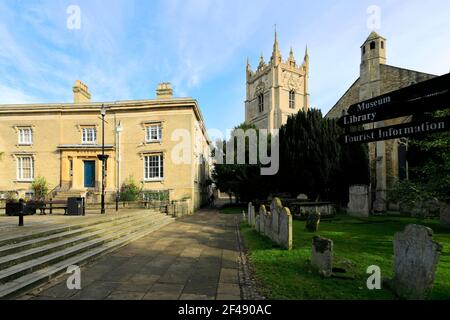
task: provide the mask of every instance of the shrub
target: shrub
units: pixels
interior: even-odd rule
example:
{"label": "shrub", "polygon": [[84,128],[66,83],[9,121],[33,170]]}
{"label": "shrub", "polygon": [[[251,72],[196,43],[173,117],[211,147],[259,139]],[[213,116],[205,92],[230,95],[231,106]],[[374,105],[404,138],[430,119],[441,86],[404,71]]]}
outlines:
{"label": "shrub", "polygon": [[45,178],[41,176],[38,176],[33,182],[31,186],[31,187],[34,192],[34,199],[40,201],[40,200],[44,200],[48,193],[48,184]]}
{"label": "shrub", "polygon": [[120,192],[120,200],[123,201],[137,201],[141,192],[141,189],[138,184],[134,180],[131,176],[122,184]]}
{"label": "shrub", "polygon": [[6,192],[5,196],[6,202],[11,203],[19,202],[18,201],[18,196],[16,192],[14,191],[10,191]]}

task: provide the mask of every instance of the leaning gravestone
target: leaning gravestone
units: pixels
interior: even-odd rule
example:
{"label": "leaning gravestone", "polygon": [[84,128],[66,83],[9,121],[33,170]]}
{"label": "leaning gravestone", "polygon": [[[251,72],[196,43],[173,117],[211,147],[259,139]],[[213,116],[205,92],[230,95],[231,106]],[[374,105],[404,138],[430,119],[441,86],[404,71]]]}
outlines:
{"label": "leaning gravestone", "polygon": [[333,268],[333,241],[329,239],[323,238],[319,236],[315,236],[313,239],[312,250],[311,263],[313,267],[317,269],[320,274],[326,277],[331,276]]}
{"label": "leaning gravestone", "polygon": [[279,198],[274,198],[274,199],[271,204],[271,237],[273,241],[278,243],[279,241],[279,221],[283,208],[281,201]]}
{"label": "leaning gravestone", "polygon": [[317,210],[315,213],[310,213],[307,218],[306,224],[306,228],[308,231],[315,232],[317,231],[320,223],[321,215]]}
{"label": "leaning gravestone", "polygon": [[357,217],[368,217],[370,210],[370,201],[369,186],[365,185],[354,185],[349,188],[349,198],[348,209],[347,211],[349,215]]}
{"label": "leaning gravestone", "polygon": [[290,208],[284,207],[281,212],[280,214],[279,225],[279,233],[278,237],[279,242],[278,243],[283,247],[288,250],[291,250],[292,248],[293,231],[292,226],[292,216],[289,209]]}
{"label": "leaning gravestone", "polygon": [[394,277],[392,282],[393,288],[399,297],[407,299],[424,299],[428,297],[432,291],[435,274],[442,249],[441,245],[433,240],[433,231],[429,228],[419,225],[408,225],[404,232],[399,232],[395,234],[394,241]]}
{"label": "leaning gravestone", "polygon": [[446,207],[442,207],[440,213],[440,221],[443,226],[450,227],[450,206],[444,206]]}

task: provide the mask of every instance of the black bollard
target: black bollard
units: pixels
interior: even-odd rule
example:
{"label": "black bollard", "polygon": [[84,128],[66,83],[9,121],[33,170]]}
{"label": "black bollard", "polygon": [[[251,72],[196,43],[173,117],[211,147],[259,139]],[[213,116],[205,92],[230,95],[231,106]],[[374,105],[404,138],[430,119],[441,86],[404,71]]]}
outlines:
{"label": "black bollard", "polygon": [[120,198],[119,194],[116,194],[115,202],[116,208],[115,207],[116,211],[117,213],[119,209],[119,198]]}
{"label": "black bollard", "polygon": [[21,199],[19,201],[20,206],[19,213],[19,227],[25,226],[24,225],[24,216],[23,218],[24,210],[24,205],[25,207],[24,201],[25,200]]}

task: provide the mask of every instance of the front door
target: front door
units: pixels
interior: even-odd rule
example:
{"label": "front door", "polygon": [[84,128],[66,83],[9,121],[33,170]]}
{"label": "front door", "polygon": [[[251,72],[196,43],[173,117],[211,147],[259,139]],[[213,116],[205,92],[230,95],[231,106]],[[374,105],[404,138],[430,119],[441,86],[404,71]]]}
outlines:
{"label": "front door", "polygon": [[84,187],[87,188],[94,188],[95,186],[95,161],[84,161]]}

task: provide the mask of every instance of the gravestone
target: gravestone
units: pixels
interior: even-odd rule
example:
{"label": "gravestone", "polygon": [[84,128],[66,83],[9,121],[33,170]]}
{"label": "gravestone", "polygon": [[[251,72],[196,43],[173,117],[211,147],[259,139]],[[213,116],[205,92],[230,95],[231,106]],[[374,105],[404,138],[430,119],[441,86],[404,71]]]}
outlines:
{"label": "gravestone", "polygon": [[292,223],[292,216],[289,209],[290,208],[284,207],[281,212],[279,222],[279,236],[278,234],[279,241],[278,243],[283,247],[288,250],[292,250],[292,240],[293,236]]}
{"label": "gravestone", "polygon": [[260,232],[260,215],[257,215],[255,219],[255,229],[259,234]]}
{"label": "gravestone", "polygon": [[304,194],[299,194],[296,199],[298,200],[302,200],[306,201],[308,200],[308,196]]}
{"label": "gravestone", "polygon": [[272,231],[272,217],[271,212],[267,212],[264,218],[264,227],[265,225],[264,231],[264,235],[268,237],[273,240]]}
{"label": "gravestone", "polygon": [[256,226],[255,225],[255,209],[251,202],[248,205],[248,215],[247,220],[248,218],[248,224],[252,227]]}
{"label": "gravestone", "polygon": [[327,277],[331,276],[333,268],[333,241],[329,239],[323,238],[319,236],[315,236],[313,239],[312,249],[311,262],[312,266],[317,269],[319,273],[323,276]]}
{"label": "gravestone", "polygon": [[440,221],[443,226],[450,227],[450,206],[444,206],[446,207],[442,207],[440,211]]}
{"label": "gravestone", "polygon": [[355,186],[350,186],[349,191],[349,198],[348,209],[347,211],[349,215],[357,217],[369,217],[370,209],[370,193],[369,186],[365,185],[353,185]]}
{"label": "gravestone", "polygon": [[394,277],[392,283],[393,288],[399,297],[407,299],[424,299],[428,297],[432,290],[435,274],[442,249],[441,245],[433,240],[433,231],[429,228],[419,225],[408,225],[403,232],[396,233],[394,239]]}
{"label": "gravestone", "polygon": [[271,237],[273,241],[278,243],[279,241],[279,223],[280,215],[282,211],[283,207],[280,198],[276,198],[272,201],[271,206]]}
{"label": "gravestone", "polygon": [[259,233],[264,234],[265,228],[265,224],[266,220],[265,218],[267,215],[267,213],[265,205],[261,205],[259,213]]}
{"label": "gravestone", "polygon": [[315,232],[318,230],[320,222],[321,216],[321,214],[317,211],[314,213],[310,213],[307,218],[306,224],[306,228],[308,231]]}

